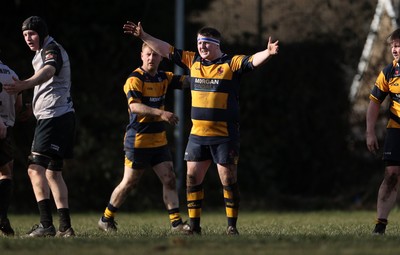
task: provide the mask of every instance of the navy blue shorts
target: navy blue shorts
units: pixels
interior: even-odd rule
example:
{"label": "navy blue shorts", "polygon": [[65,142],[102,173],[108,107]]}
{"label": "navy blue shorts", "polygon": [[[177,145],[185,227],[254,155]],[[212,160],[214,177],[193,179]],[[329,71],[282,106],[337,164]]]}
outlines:
{"label": "navy blue shorts", "polygon": [[388,128],[387,130],[387,134],[386,134],[384,146],[383,159],[386,163],[386,165],[395,165],[400,166],[400,129],[396,128]]}
{"label": "navy blue shorts", "polygon": [[206,145],[202,145],[189,140],[185,152],[184,160],[189,161],[198,161],[213,160],[214,163],[219,164],[233,164],[237,165],[239,160],[239,155],[240,143],[237,141],[231,141],[224,143],[220,144]]}
{"label": "navy blue shorts", "polygon": [[0,139],[0,166],[2,166],[11,161],[14,159],[14,155],[15,149],[13,143],[13,131],[12,127],[8,127],[7,130],[7,134],[5,138],[4,139]]}
{"label": "navy blue shorts", "polygon": [[167,161],[172,161],[172,157],[168,146],[164,146],[156,148],[136,148],[132,150],[125,150],[125,166],[135,169],[145,169],[148,165],[152,167],[160,163]]}
{"label": "navy blue shorts", "polygon": [[38,120],[35,130],[33,143],[30,151],[39,153],[48,156],[53,159],[67,159],[73,157],[73,150],[75,130],[75,116],[74,112],[70,112],[65,114],[58,117],[47,119]]}

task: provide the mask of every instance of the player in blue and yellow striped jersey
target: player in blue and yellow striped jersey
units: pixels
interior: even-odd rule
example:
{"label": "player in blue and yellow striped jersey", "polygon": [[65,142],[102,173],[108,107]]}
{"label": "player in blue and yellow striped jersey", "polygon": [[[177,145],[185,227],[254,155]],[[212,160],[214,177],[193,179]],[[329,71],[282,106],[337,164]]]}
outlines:
{"label": "player in blue and yellow striped jersey", "polygon": [[176,187],[176,179],[173,167],[172,158],[167,143],[165,124],[164,122],[174,125],[178,123],[178,118],[175,114],[164,109],[165,97],[168,90],[175,89],[183,89],[185,76],[179,76],[172,73],[158,70],[162,57],[145,44],[143,44],[141,54],[142,66],[133,71],[128,78],[124,86],[124,91],[127,97],[129,117],[130,120],[127,126],[124,140],[125,160],[124,176],[119,185],[114,189],[109,202],[103,214],[98,223],[100,229],[108,232],[117,230],[114,218],[117,211],[125,200],[130,191],[136,187],[147,166],[151,166],[161,181],[163,186],[163,197],[165,205],[168,211],[171,224],[171,229],[176,232],[185,231],[183,228],[184,224],[182,221],[179,210],[179,202]]}
{"label": "player in blue and yellow striped jersey", "polygon": [[239,88],[240,78],[243,73],[251,71],[264,63],[273,55],[278,54],[278,41],[272,42],[270,37],[266,49],[249,56],[243,55],[227,55],[220,50],[220,40],[221,36],[218,30],[210,27],[203,28],[197,32],[197,52],[186,51],[175,48],[169,44],[154,37],[144,32],[140,22],[137,25],[129,21],[124,26],[124,32],[140,38],[163,57],[167,57],[190,72],[192,104],[191,112],[192,126],[188,144],[185,153],[185,159],[187,163],[187,202],[190,221],[190,230],[194,233],[201,234],[200,222],[202,203],[204,196],[203,181],[207,171],[212,162],[216,163],[223,189],[228,225],[226,233],[230,235],[239,234],[236,226],[240,199],[237,181],[237,167],[239,156]]}
{"label": "player in blue and yellow striped jersey", "polygon": [[396,203],[397,196],[399,188],[400,168],[400,68],[399,64],[400,58],[400,29],[396,29],[388,38],[388,42],[390,45],[392,56],[395,59],[380,72],[374,85],[370,95],[370,101],[366,116],[366,143],[369,151],[376,154],[379,149],[379,146],[375,130],[381,104],[389,94],[390,101],[389,118],[383,151],[383,160],[385,163],[385,172],[383,181],[380,186],[377,201],[377,219],[373,234],[384,234],[386,229],[387,221],[390,211]]}

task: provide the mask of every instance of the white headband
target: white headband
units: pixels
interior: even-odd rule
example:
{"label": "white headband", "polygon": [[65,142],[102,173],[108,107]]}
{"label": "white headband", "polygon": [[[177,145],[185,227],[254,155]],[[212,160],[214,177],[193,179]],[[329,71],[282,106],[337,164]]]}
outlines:
{"label": "white headband", "polygon": [[201,37],[197,38],[198,43],[199,41],[212,43],[218,45],[218,46],[220,45],[220,41],[217,39],[212,38],[208,37]]}

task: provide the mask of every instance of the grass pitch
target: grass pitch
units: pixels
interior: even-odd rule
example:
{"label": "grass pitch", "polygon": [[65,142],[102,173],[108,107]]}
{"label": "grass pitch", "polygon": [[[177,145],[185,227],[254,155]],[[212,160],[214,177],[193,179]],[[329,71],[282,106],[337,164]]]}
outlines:
{"label": "grass pitch", "polygon": [[389,254],[400,254],[400,212],[396,210],[391,213],[391,220],[385,236],[376,236],[370,235],[374,225],[375,211],[334,211],[312,212],[240,212],[238,227],[240,236],[225,236],[226,220],[223,212],[203,212],[202,222],[203,236],[183,236],[171,234],[169,228],[168,215],[164,212],[130,213],[119,213],[116,219],[118,223],[118,233],[110,234],[102,232],[97,229],[97,221],[102,213],[72,214],[72,221],[77,237],[65,239],[57,238],[25,238],[24,235],[38,219],[38,215],[9,215],[13,227],[16,232],[16,237],[0,237],[0,254],[19,254],[62,255],[81,254],[88,255],[115,254],[119,255],[132,254],[144,254],[148,255],[167,254],[188,254],[192,255],[203,254],[211,255],[216,254],[267,254],[282,255],[357,254],[361,255],[376,254],[382,255]]}

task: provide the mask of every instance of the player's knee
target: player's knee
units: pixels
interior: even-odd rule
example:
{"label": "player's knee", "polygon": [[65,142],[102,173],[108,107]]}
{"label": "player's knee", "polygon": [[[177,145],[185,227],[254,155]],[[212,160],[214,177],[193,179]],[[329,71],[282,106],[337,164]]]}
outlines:
{"label": "player's knee", "polygon": [[196,176],[192,174],[188,174],[186,180],[187,187],[188,186],[196,186],[200,183],[198,183],[199,181],[197,177]]}
{"label": "player's knee", "polygon": [[175,190],[176,188],[176,179],[174,174],[170,175],[169,175],[167,179],[163,181],[163,185],[169,190]]}
{"label": "player's knee", "polygon": [[132,191],[133,190],[137,187],[137,182],[129,181],[131,182],[122,182],[117,186],[118,193],[125,195]]}
{"label": "player's knee", "polygon": [[63,180],[62,173],[63,172],[59,171],[52,170],[50,171],[46,171],[46,176],[47,180],[53,182],[57,182]]}
{"label": "player's knee", "polygon": [[60,172],[63,170],[63,163],[64,163],[62,159],[53,159],[49,162],[48,167],[48,169],[53,171]]}
{"label": "player's knee", "polygon": [[[31,165],[38,165],[47,169],[49,164],[51,160],[51,158],[47,156],[39,154],[30,154],[28,158],[28,164]],[[28,170],[28,173],[30,173],[30,170]]]}
{"label": "player's knee", "polygon": [[118,185],[119,187],[122,192],[129,192],[137,187],[138,184],[140,179],[135,176],[130,176],[128,177],[124,176],[124,177],[120,184]]}

